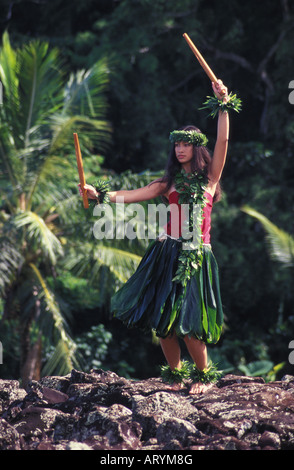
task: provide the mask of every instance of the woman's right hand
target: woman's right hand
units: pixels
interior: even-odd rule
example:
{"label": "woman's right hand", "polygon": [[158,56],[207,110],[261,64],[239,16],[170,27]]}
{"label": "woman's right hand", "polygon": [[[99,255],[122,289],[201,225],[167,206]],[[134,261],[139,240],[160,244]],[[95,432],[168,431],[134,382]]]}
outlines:
{"label": "woman's right hand", "polygon": [[228,99],[228,90],[221,80],[217,80],[217,82],[213,83],[212,81],[212,87],[214,92],[219,100],[221,100],[226,103]]}
{"label": "woman's right hand", "polygon": [[[83,189],[87,191],[87,195],[89,199],[97,199],[97,198],[99,194],[93,186],[88,184],[85,184]],[[78,185],[79,189],[79,192],[82,197],[83,195],[83,193],[80,182]]]}

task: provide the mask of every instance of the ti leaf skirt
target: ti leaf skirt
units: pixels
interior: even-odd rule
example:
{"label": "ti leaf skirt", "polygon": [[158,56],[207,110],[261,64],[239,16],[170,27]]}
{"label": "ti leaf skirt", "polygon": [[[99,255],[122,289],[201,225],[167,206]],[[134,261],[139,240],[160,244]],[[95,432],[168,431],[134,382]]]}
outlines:
{"label": "ti leaf skirt", "polygon": [[161,241],[157,239],[151,242],[136,271],[124,285],[114,295],[112,299],[111,308],[114,317],[119,319],[129,327],[136,327],[144,331],[154,330],[157,336],[164,338],[174,332],[181,337],[192,336],[206,343],[216,343],[220,338],[223,322],[223,313],[220,292],[218,270],[217,263],[211,249],[210,245],[204,245],[204,252],[202,265],[194,276],[190,279],[185,287],[180,283],[173,281],[177,268],[181,241],[167,237]]}

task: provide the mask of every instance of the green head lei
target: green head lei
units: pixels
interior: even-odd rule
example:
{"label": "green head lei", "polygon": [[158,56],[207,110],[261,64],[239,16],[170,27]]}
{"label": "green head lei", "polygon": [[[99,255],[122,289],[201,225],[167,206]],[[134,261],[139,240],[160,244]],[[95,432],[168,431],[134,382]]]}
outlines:
{"label": "green head lei", "polygon": [[172,143],[181,142],[185,142],[198,146],[206,146],[208,142],[207,138],[204,134],[200,133],[195,130],[186,131],[184,130],[176,130],[172,132],[171,131],[169,139]]}

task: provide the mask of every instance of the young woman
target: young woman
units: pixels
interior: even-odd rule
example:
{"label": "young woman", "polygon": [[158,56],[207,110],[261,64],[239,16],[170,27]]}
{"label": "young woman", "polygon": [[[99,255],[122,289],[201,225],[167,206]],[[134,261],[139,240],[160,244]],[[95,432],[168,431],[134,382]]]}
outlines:
{"label": "young woman", "polygon": [[[171,133],[170,138],[173,144],[165,175],[162,179],[154,181],[146,187],[130,190],[109,191],[108,195],[111,202],[116,202],[117,197],[123,197],[125,204],[149,200],[163,195],[172,207],[181,209],[181,204],[196,205],[201,211],[200,218],[180,215],[176,222],[179,236],[173,237],[173,210],[164,235],[151,242],[136,272],[114,296],[112,300],[112,313],[129,326],[135,326],[144,330],[153,329],[159,337],[162,349],[168,364],[173,390],[182,388],[182,378],[188,376],[181,373],[184,369],[181,359],[181,351],[178,337],[183,338],[194,364],[194,378],[190,390],[191,394],[204,392],[209,382],[206,344],[217,342],[221,333],[223,318],[218,276],[218,267],[210,247],[210,217],[213,203],[220,199],[220,180],[226,159],[229,134],[229,113],[220,111],[218,117],[217,137],[212,159],[206,148],[207,138],[194,126],[188,126]],[[193,228],[198,221],[201,232],[200,242],[195,245],[184,245],[182,231],[184,219]],[[227,89],[220,80],[216,84],[212,84],[213,90],[218,99],[224,102],[228,99]],[[95,199],[99,197],[97,190],[91,185],[84,185],[89,198]]]}

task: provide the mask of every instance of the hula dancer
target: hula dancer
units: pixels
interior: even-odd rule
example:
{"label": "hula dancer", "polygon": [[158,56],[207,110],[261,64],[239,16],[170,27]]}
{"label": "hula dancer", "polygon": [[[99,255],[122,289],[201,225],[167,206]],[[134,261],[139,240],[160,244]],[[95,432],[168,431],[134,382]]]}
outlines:
{"label": "hula dancer", "polygon": [[[182,387],[183,380],[192,379],[190,394],[203,393],[210,383],[220,376],[207,362],[207,344],[215,344],[219,339],[222,331],[223,315],[219,284],[217,264],[211,249],[210,240],[211,212],[213,204],[221,198],[220,181],[226,158],[229,134],[229,115],[226,106],[230,98],[226,86],[219,80],[212,85],[218,110],[217,138],[212,158],[206,148],[207,138],[195,126],[187,126],[170,134],[172,147],[164,177],[142,188],[107,192],[110,202],[116,202],[117,197],[123,197],[125,203],[140,202],[163,196],[169,201],[170,207],[179,209],[180,217],[173,219],[173,209],[164,234],[151,242],[136,271],[126,283],[112,298],[112,311],[114,316],[129,326],[136,327],[146,331],[154,330],[160,338],[160,343],[168,365],[162,368],[163,375],[171,384],[172,389],[177,390]],[[183,236],[183,227],[185,222],[193,229],[194,218],[184,216],[181,212],[184,203],[190,207],[197,205],[198,213],[196,221],[202,233],[196,247],[188,244]],[[183,338],[193,362],[192,367],[181,361],[178,337]],[[87,196],[91,199],[103,200],[105,194],[92,186],[86,184]]]}

